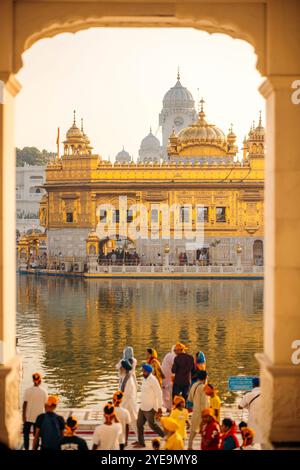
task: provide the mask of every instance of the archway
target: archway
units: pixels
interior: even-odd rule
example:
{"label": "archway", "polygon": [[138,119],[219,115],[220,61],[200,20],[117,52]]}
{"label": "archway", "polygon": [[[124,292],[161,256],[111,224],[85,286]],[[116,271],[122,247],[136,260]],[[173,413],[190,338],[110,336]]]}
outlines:
{"label": "archway", "polygon": [[[29,2],[6,0],[0,4],[0,42],[1,46],[0,77],[0,151],[1,173],[0,217],[4,222],[0,228],[1,254],[0,282],[2,295],[0,322],[0,353],[1,371],[0,388],[3,405],[0,415],[0,432],[3,439],[12,445],[16,444],[19,418],[18,403],[18,362],[15,358],[15,275],[14,256],[15,224],[11,216],[14,212],[14,152],[14,134],[13,101],[20,87],[14,78],[14,73],[22,66],[21,53],[38,39],[66,31],[70,32],[93,26],[190,26],[212,32],[221,32],[249,41],[255,48],[258,58],[258,69],[267,78],[260,90],[267,100],[267,161],[265,203],[266,238],[268,242],[265,267],[265,337],[264,354],[258,356],[261,368],[263,405],[262,416],[265,443],[300,442],[299,420],[295,410],[299,410],[299,398],[294,391],[300,389],[300,370],[291,363],[294,341],[300,337],[299,313],[300,299],[294,296],[299,284],[300,260],[294,249],[300,236],[299,206],[290,202],[300,200],[298,144],[298,135],[300,124],[300,107],[291,97],[300,75],[299,39],[300,6],[297,0],[248,3],[241,1],[210,4],[204,1],[169,3],[162,4],[145,0],[130,4],[95,2],[48,2],[47,6],[43,1]],[[288,400],[290,405],[288,411],[284,405]]]}

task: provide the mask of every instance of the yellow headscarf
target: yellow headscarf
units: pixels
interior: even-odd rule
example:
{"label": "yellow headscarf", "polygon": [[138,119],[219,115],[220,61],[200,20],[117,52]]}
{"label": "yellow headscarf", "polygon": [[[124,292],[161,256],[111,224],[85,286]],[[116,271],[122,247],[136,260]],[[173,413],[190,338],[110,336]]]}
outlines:
{"label": "yellow headscarf", "polygon": [[183,403],[185,406],[185,402],[186,403],[184,398],[182,396],[176,395],[178,396],[174,396],[173,403],[175,409],[179,403]]}
{"label": "yellow headscarf", "polygon": [[176,432],[179,428],[179,427],[176,421],[173,419],[169,417],[162,417],[160,420],[162,424],[165,429],[171,432]]}

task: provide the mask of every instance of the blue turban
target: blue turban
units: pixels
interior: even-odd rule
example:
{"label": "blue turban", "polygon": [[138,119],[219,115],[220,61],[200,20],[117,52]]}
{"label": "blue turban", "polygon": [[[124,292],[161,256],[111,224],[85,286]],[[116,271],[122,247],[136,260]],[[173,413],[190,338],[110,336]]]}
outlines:
{"label": "blue turban", "polygon": [[259,377],[254,377],[252,381],[253,388],[261,386],[260,385],[260,381]]}
{"label": "blue turban", "polygon": [[152,374],[153,368],[151,365],[145,363],[145,364],[142,365],[142,369],[150,374],[151,372]]}

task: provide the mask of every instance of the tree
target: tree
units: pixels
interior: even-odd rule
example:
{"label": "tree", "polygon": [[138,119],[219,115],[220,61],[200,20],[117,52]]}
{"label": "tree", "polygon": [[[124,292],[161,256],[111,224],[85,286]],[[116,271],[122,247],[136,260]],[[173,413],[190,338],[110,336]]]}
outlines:
{"label": "tree", "polygon": [[40,166],[46,165],[52,157],[54,157],[56,154],[52,152],[48,152],[48,151],[44,149],[41,151],[35,147],[25,147],[22,149],[16,148],[16,166],[22,167],[26,164],[33,166],[37,165]]}

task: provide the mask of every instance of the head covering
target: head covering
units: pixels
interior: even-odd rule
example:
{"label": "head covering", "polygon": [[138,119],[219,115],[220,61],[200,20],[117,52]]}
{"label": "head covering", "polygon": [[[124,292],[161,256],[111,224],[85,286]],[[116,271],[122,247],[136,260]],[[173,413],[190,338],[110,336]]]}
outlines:
{"label": "head covering", "polygon": [[127,346],[123,351],[123,360],[129,361],[133,359],[134,355],[133,348],[129,346]]}
{"label": "head covering", "polygon": [[206,395],[211,396],[213,393],[216,394],[218,393],[218,390],[211,384],[208,383],[204,385],[204,393],[205,391]]}
{"label": "head covering", "polygon": [[205,410],[204,408],[201,414],[202,417],[209,416],[211,416],[215,421],[216,419],[214,414],[214,410],[211,408],[206,408]]}
{"label": "head covering", "polygon": [[254,437],[254,433],[252,429],[247,427],[243,427],[242,429],[241,427],[241,433],[243,440],[243,446],[248,446],[252,444],[253,442]]}
{"label": "head covering", "polygon": [[129,371],[132,370],[132,365],[126,360],[122,360],[121,363],[122,368],[124,368],[124,369]]}
{"label": "head covering", "polygon": [[151,373],[153,372],[153,369],[151,365],[147,364],[142,364],[142,369],[150,374]]}
{"label": "head covering", "polygon": [[147,351],[150,355],[151,353],[152,358],[153,358],[157,359],[158,357],[157,351],[153,348],[147,348]]}
{"label": "head covering", "polygon": [[78,425],[78,421],[76,417],[74,416],[69,416],[67,420],[65,425],[66,435],[70,435],[77,429]]}
{"label": "head covering", "polygon": [[258,377],[254,377],[252,381],[253,388],[261,386],[260,385],[260,378]]}
{"label": "head covering", "polygon": [[198,371],[197,372],[197,380],[206,380],[207,376],[207,372],[204,370],[200,370]]}
{"label": "head covering", "polygon": [[186,403],[184,398],[182,396],[176,395],[173,400],[174,408],[175,408],[181,403],[185,404]]}
{"label": "head covering", "polygon": [[173,419],[169,417],[162,417],[160,420],[163,426],[167,431],[174,432],[178,430],[179,428],[179,427],[176,421]]}
{"label": "head covering", "polygon": [[41,382],[41,378],[42,378],[40,373],[34,373],[33,375],[32,373],[32,378],[35,383]]}
{"label": "head covering", "polygon": [[116,403],[121,403],[121,402],[123,398],[124,393],[122,391],[118,391],[114,393],[113,397],[113,401]]}
{"label": "head covering", "polygon": [[57,405],[59,402],[59,397],[54,395],[49,395],[46,404],[47,405],[51,407],[52,406],[57,406]]}
{"label": "head covering", "polygon": [[200,352],[196,353],[196,364],[204,364],[206,361],[206,359],[204,354],[201,350]]}
{"label": "head covering", "polygon": [[187,348],[185,345],[179,342],[177,342],[175,346],[175,350],[185,351]]}
{"label": "head covering", "polygon": [[115,409],[114,405],[110,404],[112,403],[107,403],[104,407],[104,415],[108,416],[109,417],[113,417],[115,414]]}

